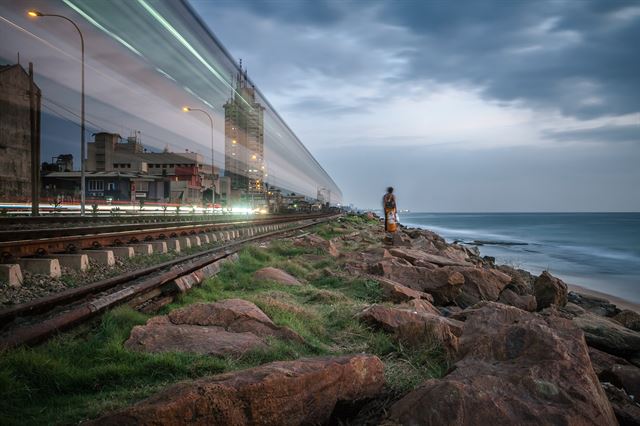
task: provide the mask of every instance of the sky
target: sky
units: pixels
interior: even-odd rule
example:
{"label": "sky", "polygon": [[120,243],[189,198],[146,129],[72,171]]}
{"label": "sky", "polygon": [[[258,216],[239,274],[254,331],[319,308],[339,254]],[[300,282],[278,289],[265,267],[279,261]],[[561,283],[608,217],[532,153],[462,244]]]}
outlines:
{"label": "sky", "polygon": [[232,54],[245,62],[251,78],[343,191],[344,201],[362,208],[378,208],[386,186],[395,186],[399,208],[431,212],[506,211],[640,211],[640,51],[640,4],[636,1],[458,1],[310,1],[188,0],[191,5]]}

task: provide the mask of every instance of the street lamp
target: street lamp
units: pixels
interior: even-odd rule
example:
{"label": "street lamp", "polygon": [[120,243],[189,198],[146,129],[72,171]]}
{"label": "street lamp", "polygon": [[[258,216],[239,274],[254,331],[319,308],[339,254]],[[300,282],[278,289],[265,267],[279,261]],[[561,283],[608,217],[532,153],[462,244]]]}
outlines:
{"label": "street lamp", "polygon": [[76,23],[69,18],[65,16],[57,14],[48,14],[40,12],[36,10],[31,10],[26,13],[31,17],[35,18],[40,17],[55,17],[63,19],[71,23],[75,28],[80,36],[81,46],[81,128],[81,215],[85,216],[85,133],[85,72],[84,49],[84,40],[82,32]]}
{"label": "street lamp", "polygon": [[209,113],[201,109],[184,106],[181,110],[185,112],[198,111],[206,115],[210,121],[211,129],[211,144],[212,166],[212,180],[213,184],[212,191],[212,205],[216,204],[215,203],[215,177],[214,154],[214,128],[213,119]]}

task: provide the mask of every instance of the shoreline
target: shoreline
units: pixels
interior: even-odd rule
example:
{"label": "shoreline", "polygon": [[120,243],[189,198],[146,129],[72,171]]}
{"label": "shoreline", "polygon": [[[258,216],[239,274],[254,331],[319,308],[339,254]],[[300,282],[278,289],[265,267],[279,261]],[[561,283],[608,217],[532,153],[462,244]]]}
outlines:
{"label": "shoreline", "polygon": [[576,284],[566,283],[570,291],[573,291],[588,296],[601,298],[607,300],[621,309],[626,309],[638,312],[640,313],[640,303],[632,302],[616,296],[606,293],[599,291],[586,288],[582,286]]}

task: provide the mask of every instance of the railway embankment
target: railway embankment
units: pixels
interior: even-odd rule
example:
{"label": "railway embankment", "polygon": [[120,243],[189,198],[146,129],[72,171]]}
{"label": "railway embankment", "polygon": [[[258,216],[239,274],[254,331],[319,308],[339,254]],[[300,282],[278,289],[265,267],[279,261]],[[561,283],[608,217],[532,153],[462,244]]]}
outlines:
{"label": "railway embankment", "polygon": [[217,273],[155,313],[142,313],[122,306],[83,326],[39,346],[6,351],[0,361],[2,423],[68,423],[88,420],[94,424],[339,424],[577,424],[634,424],[640,416],[637,401],[640,366],[640,330],[637,312],[621,309],[605,300],[570,292],[562,281],[547,272],[538,276],[495,263],[469,247],[448,243],[431,231],[401,228],[392,245],[384,244],[381,224],[374,218],[347,216],[288,236],[257,242],[243,249],[235,262],[226,262]]}

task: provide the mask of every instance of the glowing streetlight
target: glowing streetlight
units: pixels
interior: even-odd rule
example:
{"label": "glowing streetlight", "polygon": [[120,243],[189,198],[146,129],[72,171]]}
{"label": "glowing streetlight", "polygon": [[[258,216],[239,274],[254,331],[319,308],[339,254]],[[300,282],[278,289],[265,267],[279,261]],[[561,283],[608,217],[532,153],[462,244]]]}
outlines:
{"label": "glowing streetlight", "polygon": [[73,25],[79,34],[81,43],[81,215],[85,216],[85,185],[86,181],[85,176],[85,127],[85,79],[84,40],[82,32],[76,23],[68,17],[57,14],[48,14],[35,10],[31,10],[27,12],[28,16],[35,18],[40,17],[54,17],[64,19]]}
{"label": "glowing streetlight", "polygon": [[214,149],[214,125],[212,116],[204,110],[196,108],[192,108],[185,105],[182,109],[183,112],[187,112],[196,111],[200,112],[206,115],[210,121],[211,129],[211,144],[212,166],[212,204],[215,204],[215,182]]}

